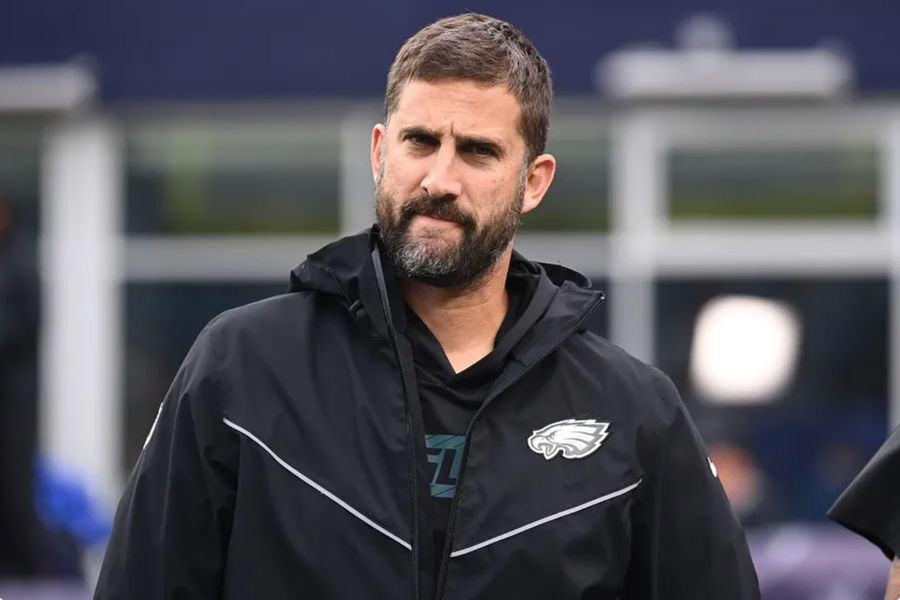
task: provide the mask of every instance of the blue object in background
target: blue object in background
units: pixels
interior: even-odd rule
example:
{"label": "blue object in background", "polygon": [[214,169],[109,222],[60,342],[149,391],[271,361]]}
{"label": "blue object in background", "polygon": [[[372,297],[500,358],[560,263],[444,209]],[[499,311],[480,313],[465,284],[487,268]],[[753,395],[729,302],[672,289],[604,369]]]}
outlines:
{"label": "blue object in background", "polygon": [[39,517],[46,528],[54,535],[64,534],[74,539],[82,547],[90,547],[105,543],[111,531],[111,520],[104,510],[88,494],[83,481],[45,457],[38,457],[35,466],[35,503]]}

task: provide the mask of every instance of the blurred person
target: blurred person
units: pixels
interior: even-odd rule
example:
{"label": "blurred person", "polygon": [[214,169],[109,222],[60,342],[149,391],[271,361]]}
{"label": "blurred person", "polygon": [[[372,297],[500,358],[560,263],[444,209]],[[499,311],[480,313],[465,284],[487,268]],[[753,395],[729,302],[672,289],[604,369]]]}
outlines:
{"label": "blurred person", "polygon": [[892,563],[889,569],[885,600],[897,600],[900,596],[900,524],[900,440],[900,427],[894,429],[888,439],[841,495],[828,512],[829,517],[877,545]]}
{"label": "blurred person", "polygon": [[752,527],[774,522],[783,515],[780,505],[756,459],[748,449],[734,443],[720,441],[709,444],[710,459],[716,467],[718,476],[734,511],[738,519],[744,527]]}
{"label": "blurred person", "polygon": [[582,598],[728,600],[759,598],[758,585],[742,530],[734,517],[699,436],[670,379],[585,329],[585,322],[602,298],[584,277],[564,267],[530,262],[511,247],[521,214],[537,208],[553,178],[557,161],[545,152],[552,92],[548,65],[529,41],[510,24],[482,15],[466,14],[437,21],[418,32],[402,46],[388,74],[384,123],[373,128],[370,152],[376,188],[376,227],[337,241],[313,254],[292,272],[290,293],[226,312],[206,325],[176,376],[121,499],[95,598],[401,598]]}
{"label": "blurred person", "polygon": [[35,244],[33,239],[16,219],[10,204],[0,196],[0,577],[34,576],[41,573],[45,566],[42,545],[44,533],[37,517],[34,500],[34,468],[37,445],[37,356],[40,288],[37,274]]}

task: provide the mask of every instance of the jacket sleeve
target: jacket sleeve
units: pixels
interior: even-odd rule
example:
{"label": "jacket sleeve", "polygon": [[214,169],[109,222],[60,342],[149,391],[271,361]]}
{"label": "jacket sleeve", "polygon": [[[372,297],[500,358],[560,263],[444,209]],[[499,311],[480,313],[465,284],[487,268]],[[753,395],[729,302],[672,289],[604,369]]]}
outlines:
{"label": "jacket sleeve", "polygon": [[703,443],[674,386],[668,378],[657,372],[657,386],[665,415],[661,429],[648,433],[645,474],[633,514],[632,560],[628,575],[626,600],[747,600],[760,598],[758,582],[743,532],[732,511]]}
{"label": "jacket sleeve", "polygon": [[900,427],[898,427],[841,495],[828,512],[829,517],[876,544],[889,559],[900,555],[900,504],[896,501],[900,493]]}
{"label": "jacket sleeve", "polygon": [[164,400],[120,501],[94,596],[95,600],[184,598],[201,599],[221,597],[225,555],[230,533],[235,492],[237,443],[222,422],[221,408],[225,395],[208,326],[197,339],[176,376]]}

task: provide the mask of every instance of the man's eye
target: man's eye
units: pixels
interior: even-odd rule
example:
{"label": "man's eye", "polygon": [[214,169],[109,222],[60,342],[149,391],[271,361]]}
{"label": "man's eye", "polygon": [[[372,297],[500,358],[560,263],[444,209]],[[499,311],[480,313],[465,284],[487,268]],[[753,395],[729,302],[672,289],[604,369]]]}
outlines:
{"label": "man's eye", "polygon": [[433,145],[433,139],[428,136],[421,134],[411,134],[407,137],[407,141],[408,141],[415,145],[424,146],[428,146]]}
{"label": "man's eye", "polygon": [[489,157],[497,155],[494,150],[491,146],[483,144],[475,144],[470,147],[470,151],[474,154],[478,156],[485,157]]}

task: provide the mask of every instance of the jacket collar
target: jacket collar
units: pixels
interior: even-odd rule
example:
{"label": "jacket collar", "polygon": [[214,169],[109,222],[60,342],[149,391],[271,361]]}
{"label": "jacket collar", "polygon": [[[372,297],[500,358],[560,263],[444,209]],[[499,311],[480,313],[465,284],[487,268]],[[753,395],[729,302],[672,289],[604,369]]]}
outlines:
{"label": "jacket collar", "polygon": [[[380,337],[387,337],[387,327],[384,317],[371,254],[379,238],[377,225],[364,232],[339,239],[308,256],[306,260],[291,272],[290,292],[309,290],[333,296],[351,312],[356,319],[366,318]],[[532,262],[514,250],[511,263],[512,269],[526,269],[533,272],[541,278],[538,289],[554,295],[544,314],[518,346],[523,349],[521,358],[526,359],[541,348],[558,343],[579,324],[583,325],[586,315],[604,298],[602,293],[590,289],[590,280],[581,274],[562,265]],[[386,278],[394,323],[401,332],[405,327],[405,310],[398,279],[389,261],[384,261]]]}

